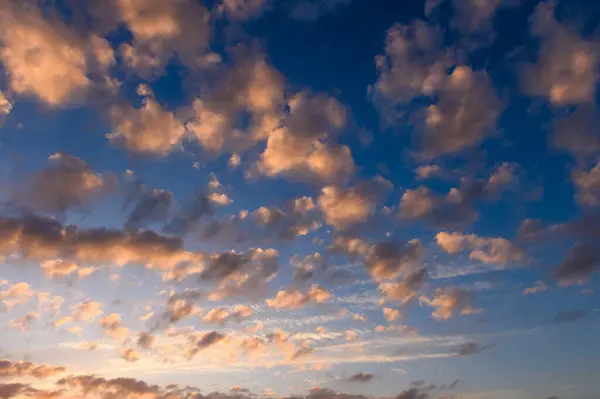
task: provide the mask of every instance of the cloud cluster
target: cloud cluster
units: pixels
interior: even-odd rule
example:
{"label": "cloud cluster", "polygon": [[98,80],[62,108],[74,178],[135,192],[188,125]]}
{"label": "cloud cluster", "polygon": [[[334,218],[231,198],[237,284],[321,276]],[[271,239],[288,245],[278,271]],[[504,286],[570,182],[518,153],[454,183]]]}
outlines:
{"label": "cloud cluster", "polygon": [[460,288],[452,287],[442,289],[438,289],[435,296],[432,299],[424,296],[420,297],[420,302],[435,308],[435,309],[432,315],[435,319],[442,321],[449,319],[458,313],[465,315],[481,312],[481,309],[472,308],[473,295],[471,293]]}
{"label": "cloud cluster", "polygon": [[474,234],[467,235],[456,232],[452,233],[444,232],[439,232],[435,238],[436,242],[441,249],[447,253],[454,254],[464,251],[470,251],[469,258],[475,260],[485,263],[495,263],[505,265],[512,263],[518,263],[524,260],[524,252],[511,242],[503,238],[498,237],[494,238],[484,237],[480,237]]}
{"label": "cloud cluster", "polygon": [[38,365],[28,361],[14,361],[3,359],[0,362],[0,378],[5,379],[19,377],[33,377],[38,379],[42,379],[56,376],[66,372],[66,368],[62,367],[57,367],[46,364]]}
{"label": "cloud cluster", "polygon": [[277,309],[298,309],[310,303],[322,303],[330,299],[332,295],[330,292],[318,285],[314,285],[306,292],[302,292],[298,290],[281,290],[277,292],[276,296],[265,301],[269,307]]}
{"label": "cloud cluster", "polygon": [[86,162],[74,156],[60,153],[55,153],[49,157],[49,164],[35,173],[26,177],[16,191],[16,199],[18,203],[39,212],[56,213],[61,213],[74,208],[83,208],[89,205],[94,201],[113,193],[116,189],[116,178],[111,174],[107,173],[103,174],[95,172]]}

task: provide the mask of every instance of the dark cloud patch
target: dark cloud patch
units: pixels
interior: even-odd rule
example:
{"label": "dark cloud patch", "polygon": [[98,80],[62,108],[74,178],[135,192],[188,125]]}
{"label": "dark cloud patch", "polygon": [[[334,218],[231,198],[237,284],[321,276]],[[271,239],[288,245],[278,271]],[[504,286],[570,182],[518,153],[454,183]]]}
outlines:
{"label": "dark cloud patch", "polygon": [[374,374],[361,372],[353,375],[349,377],[346,381],[350,382],[361,383],[367,383],[371,381],[375,377]]}
{"label": "dark cloud patch", "polygon": [[483,346],[473,342],[469,342],[471,343],[466,343],[460,346],[457,351],[458,355],[463,356],[471,356],[482,352],[488,349],[495,347],[495,344],[491,344],[483,345]]}
{"label": "dark cloud patch", "polygon": [[81,210],[90,205],[95,201],[112,194],[116,188],[118,180],[110,173],[103,174],[95,172],[86,162],[72,155],[57,153],[49,157],[49,164],[37,172],[24,177],[18,185],[13,199],[18,206],[23,206],[44,213],[62,213],[73,208]]}
{"label": "dark cloud patch", "polygon": [[555,323],[560,324],[576,322],[589,317],[589,315],[587,312],[580,310],[571,310],[567,311],[558,313],[555,317]]}
{"label": "dark cloud patch", "polygon": [[600,269],[600,247],[593,247],[583,244],[579,244],[568,252],[567,256],[555,271],[555,275],[560,282],[566,284],[570,284],[576,282],[581,282],[585,281],[595,272]]}

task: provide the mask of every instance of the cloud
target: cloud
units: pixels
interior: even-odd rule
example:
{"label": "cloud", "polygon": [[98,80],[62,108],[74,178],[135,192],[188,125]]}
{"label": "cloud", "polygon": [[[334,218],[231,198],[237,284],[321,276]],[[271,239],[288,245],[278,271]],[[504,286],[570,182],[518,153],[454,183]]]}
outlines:
{"label": "cloud", "polygon": [[454,63],[452,52],[443,48],[443,33],[421,21],[406,26],[396,25],[389,30],[384,55],[377,56],[376,63],[380,77],[371,89],[374,101],[382,111],[385,118],[392,124],[405,116],[405,109],[416,98],[425,96],[430,98],[433,103],[421,111],[422,125],[417,130],[420,155],[430,158],[441,155],[457,153],[476,145],[495,132],[496,122],[502,110],[503,106],[497,97],[490,78],[485,71],[474,71],[470,66],[458,65],[448,74],[449,69]]}
{"label": "cloud", "polygon": [[77,34],[58,19],[49,19],[42,16],[42,12],[36,6],[11,2],[3,4],[1,10],[0,37],[3,47],[0,53],[0,58],[9,76],[9,86],[15,94],[33,96],[51,107],[56,107],[76,103],[85,99],[87,93],[96,83],[103,84],[107,81],[106,71],[114,62],[113,50],[105,39],[92,35],[85,37]]}
{"label": "cloud", "polygon": [[491,344],[482,346],[477,344],[478,343],[470,342],[462,345],[458,348],[458,355],[463,356],[471,356],[480,353],[486,349],[494,347],[496,345]]}
{"label": "cloud", "polygon": [[373,374],[367,373],[362,373],[362,372],[353,375],[347,378],[346,381],[351,382],[363,383],[367,383],[371,381],[375,376]]}
{"label": "cloud", "polygon": [[575,170],[572,175],[573,182],[577,190],[576,198],[579,203],[585,206],[596,207],[600,205],[600,162],[589,171]]}
{"label": "cloud", "polygon": [[422,295],[420,298],[420,302],[435,308],[435,310],[431,315],[437,320],[442,321],[447,320],[454,316],[456,313],[465,314],[477,313],[475,312],[480,309],[474,309],[471,307],[471,303],[474,299],[471,293],[460,288],[452,287],[442,289],[438,288],[436,291],[436,295],[431,299]]}
{"label": "cloud", "polygon": [[125,224],[125,229],[129,231],[138,229],[139,227],[152,222],[164,222],[168,218],[170,210],[175,201],[173,193],[169,191],[157,189],[150,189],[144,184],[135,181],[128,184],[126,199],[126,205],[133,205],[128,218]]}
{"label": "cloud", "polygon": [[[115,341],[122,343],[128,340],[130,336],[130,332],[129,328],[123,327],[121,324],[121,315],[113,313],[100,318],[100,325],[104,330],[105,334]],[[132,351],[132,357],[134,354]]]}
{"label": "cloud", "polygon": [[130,363],[133,363],[138,361],[141,357],[141,355],[135,350],[130,348],[123,351],[122,350],[121,356],[124,360]]}
{"label": "cloud", "polygon": [[443,38],[442,32],[426,24],[422,21],[417,21],[410,25],[396,25],[388,30],[384,55],[377,56],[376,60],[379,76],[373,88],[376,104],[383,108],[386,116],[390,116],[397,106],[409,103],[413,98],[433,93],[442,83],[446,74],[446,70],[450,65],[451,57],[442,47]]}
{"label": "cloud", "polygon": [[277,309],[299,309],[310,303],[323,303],[332,297],[331,293],[318,285],[312,285],[307,292],[303,292],[296,290],[279,290],[274,298],[265,300],[265,302],[269,307]]}
{"label": "cloud", "polygon": [[497,98],[489,75],[484,71],[474,71],[468,66],[458,66],[446,79],[440,93],[439,101],[426,109],[425,116],[425,129],[420,140],[422,154],[428,157],[434,157],[439,155],[455,153],[474,146],[495,132],[496,122],[502,110],[502,105]]}
{"label": "cloud", "polygon": [[331,145],[322,141],[327,138],[329,142],[333,141],[337,133],[346,125],[347,111],[335,98],[322,94],[312,95],[307,92],[301,92],[288,100],[289,112],[283,122],[282,127],[275,129],[268,134],[267,145],[257,165],[259,172],[268,176],[284,175],[296,180],[325,183],[344,183],[353,175],[355,166],[349,148],[345,146]]}
{"label": "cloud", "polygon": [[177,119],[173,113],[167,110],[150,95],[143,95],[142,103],[140,108],[135,108],[128,104],[120,105],[113,105],[109,110],[109,119],[113,132],[107,135],[108,139],[115,144],[126,147],[129,151],[145,154],[163,156],[180,147],[186,131],[183,122]]}
{"label": "cloud", "polygon": [[88,300],[74,306],[73,317],[74,321],[81,321],[90,322],[94,320],[98,316],[103,314],[102,305],[101,303]]}
{"label": "cloud", "polygon": [[20,218],[0,217],[0,233],[10,239],[0,244],[0,253],[11,256],[40,261],[58,259],[69,260],[79,264],[123,266],[127,264],[137,264],[164,270],[169,270],[183,263],[200,264],[207,258],[204,253],[193,253],[183,250],[180,238],[164,236],[150,231],[139,231],[131,233],[103,228],[81,229],[75,226],[62,225],[55,220],[29,215]]}
{"label": "cloud", "polygon": [[579,321],[588,317],[588,315],[585,311],[577,310],[571,310],[567,311],[558,313],[555,317],[555,323],[559,324],[568,323]]}
{"label": "cloud", "polygon": [[515,182],[515,166],[507,163],[503,163],[493,170],[487,178],[462,177],[460,187],[450,189],[446,195],[436,193],[426,186],[421,186],[415,189],[409,189],[405,191],[401,198],[399,206],[399,217],[410,220],[429,220],[436,226],[447,228],[454,228],[471,224],[479,217],[475,207],[478,201],[485,200],[491,201],[497,198],[500,193],[510,187]]}
{"label": "cloud", "polygon": [[395,321],[403,316],[402,312],[396,309],[390,308],[383,308],[383,310],[384,318],[389,322]]}
{"label": "cloud", "polygon": [[3,125],[7,115],[11,112],[13,105],[13,104],[5,95],[1,90],[0,93],[0,128]]}
{"label": "cloud", "polygon": [[555,106],[568,105],[593,102],[598,78],[598,43],[582,39],[574,28],[566,26],[558,22],[554,16],[554,3],[539,3],[531,19],[531,33],[541,39],[542,43],[538,56],[538,61],[534,64],[523,64],[520,75],[522,89],[529,95],[545,97]]}
{"label": "cloud", "polygon": [[252,316],[254,312],[251,307],[245,306],[237,306],[231,309],[229,309],[224,307],[214,308],[210,310],[204,315],[203,320],[204,321],[211,324],[219,324],[223,325],[230,320],[236,321],[240,321],[248,318]]}
{"label": "cloud", "polygon": [[17,377],[33,377],[39,379],[43,379],[56,376],[66,372],[66,367],[57,367],[46,364],[38,365],[28,361],[14,361],[3,359],[0,362],[0,378],[7,379],[5,378],[11,379]]}
{"label": "cloud", "polygon": [[406,274],[401,281],[391,282],[383,282],[378,287],[384,298],[396,301],[402,304],[407,304],[416,297],[418,290],[424,285],[427,274],[426,269],[419,269],[421,270],[411,271]]}
{"label": "cloud", "polygon": [[16,191],[16,199],[19,204],[24,205],[38,211],[52,213],[61,213],[74,208],[84,208],[96,201],[113,193],[116,188],[116,178],[111,174],[107,173],[103,174],[95,172],[86,162],[74,156],[60,153],[55,153],[49,157],[49,164],[37,172],[25,177],[23,182],[18,187]]}
{"label": "cloud", "polygon": [[268,10],[271,4],[271,0],[223,0],[223,6],[225,11],[230,18],[243,21],[258,17]]}
{"label": "cloud", "polygon": [[600,116],[593,105],[580,105],[572,112],[564,116],[557,118],[554,128],[554,133],[551,140],[552,144],[556,147],[567,151],[578,158],[585,158],[592,155],[600,150],[600,140],[594,127],[600,125]]}
{"label": "cloud", "polygon": [[201,337],[197,339],[193,343],[192,348],[188,352],[187,356],[190,358],[196,355],[200,351],[218,343],[226,338],[226,336],[216,331],[212,331],[205,334]]}
{"label": "cloud", "polygon": [[548,288],[546,284],[542,281],[536,281],[533,287],[526,288],[523,292],[524,295],[537,294],[537,293],[547,291]]}
{"label": "cloud", "polygon": [[366,222],[372,214],[375,204],[372,194],[358,188],[354,187],[344,189],[336,186],[327,186],[322,189],[321,195],[318,199],[318,204],[326,223],[338,229],[345,229],[359,223]]}
{"label": "cloud", "polygon": [[22,332],[30,329],[35,323],[39,319],[39,314],[36,312],[29,312],[23,316],[14,320],[10,320],[9,324],[9,328],[18,330]]}
{"label": "cloud", "polygon": [[566,285],[577,283],[581,283],[585,281],[596,271],[600,269],[600,250],[595,246],[590,246],[586,244],[578,244],[567,253],[566,257],[556,270],[555,275],[561,284]]}
{"label": "cloud", "polygon": [[210,57],[207,50],[210,39],[210,20],[208,10],[200,3],[188,0],[173,2],[166,2],[158,0],[111,0],[107,5],[90,8],[95,19],[104,23],[108,31],[117,27],[118,22],[124,23],[134,37],[132,43],[123,45],[122,50],[134,55],[125,58],[126,64],[138,74],[144,76],[160,75],[170,59],[176,55],[183,64],[192,69],[197,69],[205,65]]}
{"label": "cloud", "polygon": [[407,274],[412,271],[420,269],[419,263],[423,256],[425,251],[423,246],[419,240],[415,239],[405,244],[391,241],[381,242],[372,246],[371,250],[366,258],[366,266],[368,271],[375,281],[381,281],[394,278],[403,273]]}
{"label": "cloud", "polygon": [[448,254],[455,254],[464,251],[470,251],[469,258],[475,260],[485,263],[495,263],[505,265],[512,263],[517,263],[523,261],[524,257],[523,251],[509,241],[503,238],[499,238],[480,237],[474,234],[467,235],[456,232],[452,233],[440,232],[435,237],[437,245]]}

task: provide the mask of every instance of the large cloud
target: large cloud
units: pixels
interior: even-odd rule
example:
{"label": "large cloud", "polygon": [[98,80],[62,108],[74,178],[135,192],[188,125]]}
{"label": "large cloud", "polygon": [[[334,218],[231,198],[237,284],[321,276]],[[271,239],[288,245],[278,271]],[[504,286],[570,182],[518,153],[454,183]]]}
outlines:
{"label": "large cloud", "polygon": [[466,65],[457,65],[452,72],[448,73],[454,58],[449,50],[444,49],[442,33],[420,21],[407,26],[394,26],[389,31],[384,55],[377,57],[376,61],[379,71],[379,79],[372,88],[374,101],[382,110],[385,116],[392,122],[407,109],[413,99],[424,96],[430,97],[432,103],[422,113],[422,125],[418,130],[418,139],[421,155],[428,157],[456,153],[474,146],[495,132],[497,119],[503,107],[497,97],[490,78],[484,70],[476,71]]}
{"label": "large cloud", "polygon": [[342,183],[348,180],[354,173],[354,162],[348,147],[328,144],[325,139],[331,143],[339,131],[346,125],[347,111],[335,98],[322,94],[314,95],[304,92],[294,96],[288,101],[289,113],[284,120],[283,126],[269,133],[266,147],[258,163],[258,168],[261,173],[270,176],[282,175],[301,180],[315,181],[327,183]]}
{"label": "large cloud", "polygon": [[24,205],[38,211],[53,213],[61,213],[73,208],[84,208],[95,200],[112,193],[116,188],[116,178],[110,174],[101,174],[96,172],[84,161],[72,155],[57,153],[49,157],[49,165],[37,172],[26,177],[17,190],[16,198],[20,205]]}
{"label": "large cloud", "polygon": [[149,92],[139,91],[143,98],[141,108],[135,108],[127,104],[112,106],[109,111],[109,119],[113,132],[107,135],[110,141],[123,146],[132,151],[144,154],[165,155],[181,146],[186,130],[183,122],[177,119],[174,114],[157,102]]}
{"label": "large cloud", "polygon": [[521,85],[526,92],[532,95],[546,97],[555,106],[592,102],[594,98],[598,76],[598,43],[584,40],[580,37],[575,28],[566,26],[558,22],[554,16],[555,11],[553,2],[539,4],[536,9],[531,20],[531,28],[533,35],[539,37],[542,41],[537,63],[523,65],[521,73]]}
{"label": "large cloud", "polygon": [[8,75],[11,90],[17,94],[33,96],[48,105],[55,107],[82,101],[95,83],[107,83],[106,71],[114,62],[113,50],[106,40],[94,35],[86,37],[78,35],[58,19],[50,20],[43,17],[41,11],[32,4],[9,1],[1,5],[0,41],[3,45],[0,51],[0,58]]}
{"label": "large cloud", "polygon": [[117,21],[125,24],[133,36],[132,44],[125,44],[121,49],[125,62],[138,73],[144,76],[161,73],[170,59],[175,55],[187,66],[194,69],[204,66],[207,61],[207,49],[210,38],[210,22],[208,10],[199,2],[187,0],[179,1],[139,0],[110,0],[102,7],[91,8],[93,16],[115,28]]}

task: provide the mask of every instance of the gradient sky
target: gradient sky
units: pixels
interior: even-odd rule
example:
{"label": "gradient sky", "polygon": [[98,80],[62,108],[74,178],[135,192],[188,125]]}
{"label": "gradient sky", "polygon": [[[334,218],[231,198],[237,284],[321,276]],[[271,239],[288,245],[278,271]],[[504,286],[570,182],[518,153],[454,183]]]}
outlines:
{"label": "gradient sky", "polygon": [[541,1],[531,0],[0,0],[0,324],[0,398],[248,399],[258,397],[313,399],[595,399],[600,397],[600,307],[598,299],[600,260],[600,2],[585,0]]}

